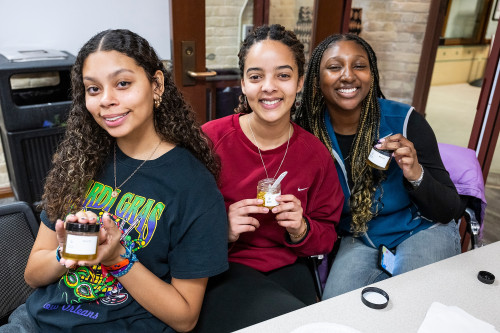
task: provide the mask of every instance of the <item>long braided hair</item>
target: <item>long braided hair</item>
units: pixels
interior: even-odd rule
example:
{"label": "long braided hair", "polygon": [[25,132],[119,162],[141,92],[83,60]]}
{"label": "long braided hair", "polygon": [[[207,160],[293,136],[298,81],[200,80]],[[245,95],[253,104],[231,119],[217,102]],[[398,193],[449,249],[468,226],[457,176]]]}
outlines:
{"label": "long braided hair", "polygon": [[353,41],[360,45],[367,53],[371,72],[371,83],[369,92],[363,101],[358,127],[350,150],[351,162],[351,174],[354,185],[351,191],[350,204],[352,218],[351,231],[357,236],[367,231],[367,223],[373,218],[374,214],[371,210],[372,198],[377,186],[383,178],[381,172],[375,172],[365,163],[375,140],[378,139],[380,122],[380,108],[377,98],[385,98],[380,88],[376,56],[370,45],[359,36],[352,34],[334,34],[322,41],[315,49],[312,54],[305,79],[301,108],[297,111],[295,121],[301,126],[316,136],[325,144],[332,154],[332,143],[327,131],[323,112],[327,112],[324,97],[320,89],[320,64],[325,51],[340,41]]}
{"label": "long braided hair", "polygon": [[128,30],[119,29],[102,31],[90,39],[80,50],[71,72],[72,100],[65,135],[53,158],[53,166],[49,173],[44,187],[43,206],[51,220],[65,216],[72,209],[80,209],[88,182],[98,175],[113,147],[115,139],[99,126],[86,107],[82,71],[84,62],[90,54],[100,51],[117,51],[135,60],[136,64],[143,68],[150,82],[155,80],[154,74],[159,70],[163,71],[164,79],[163,85],[165,89],[159,107],[154,108],[153,115],[155,130],[163,140],[188,149],[217,178],[219,174],[219,162],[209,147],[209,140],[202,132],[195,120],[195,115],[191,108],[185,101],[174,83],[170,73],[166,69],[154,50],[144,38]]}
{"label": "long braided hair", "polygon": [[[305,73],[304,66],[305,66],[304,45],[298,39],[294,32],[286,29],[281,25],[277,24],[260,26],[249,34],[242,43],[238,54],[239,62],[240,77],[244,78],[244,67],[249,49],[255,44],[264,40],[271,40],[278,41],[288,46],[294,55],[295,60],[298,68],[299,79],[303,77]],[[243,113],[247,114],[252,112],[246,100],[246,96],[243,94],[239,96],[239,105],[234,109],[235,113]],[[296,111],[295,102],[291,109],[291,116]]]}

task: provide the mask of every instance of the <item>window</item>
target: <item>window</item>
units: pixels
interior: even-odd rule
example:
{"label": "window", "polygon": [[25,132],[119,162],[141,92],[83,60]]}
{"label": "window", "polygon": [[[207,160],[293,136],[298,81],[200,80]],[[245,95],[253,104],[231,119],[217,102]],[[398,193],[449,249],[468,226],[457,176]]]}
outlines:
{"label": "window", "polygon": [[493,0],[449,0],[447,12],[440,42],[441,45],[453,45],[476,44],[486,44],[490,36],[485,36],[487,28],[491,20],[491,10]]}

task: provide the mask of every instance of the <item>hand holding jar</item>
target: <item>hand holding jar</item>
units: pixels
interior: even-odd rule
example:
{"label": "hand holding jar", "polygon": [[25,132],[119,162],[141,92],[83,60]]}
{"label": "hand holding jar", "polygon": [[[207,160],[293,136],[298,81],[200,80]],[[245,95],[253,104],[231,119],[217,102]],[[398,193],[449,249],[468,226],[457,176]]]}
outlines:
{"label": "hand holding jar", "polygon": [[401,134],[395,134],[379,140],[379,143],[374,146],[374,148],[385,151],[393,151],[392,155],[394,159],[403,172],[404,177],[409,181],[418,180],[422,172],[422,169],[418,161],[417,153],[412,142],[410,141]]}
{"label": "hand holding jar", "polygon": [[281,195],[275,199],[280,204],[272,209],[271,212],[276,214],[276,218],[277,222],[280,226],[284,227],[290,235],[291,239],[296,242],[301,240],[306,234],[308,226],[303,217],[303,209],[300,200],[291,194]]}
{"label": "hand holding jar", "polygon": [[250,214],[265,214],[269,212],[269,208],[263,206],[264,201],[261,199],[243,199],[230,205],[228,209],[228,220],[229,224],[228,237],[228,242],[235,242],[243,232],[253,232],[260,227],[259,221],[254,217],[250,216]]}
{"label": "hand holding jar", "polygon": [[281,195],[281,182],[287,174],[286,170],[279,176],[277,180],[273,178],[267,178],[259,181],[257,188],[257,198],[263,200],[262,206],[269,208],[272,213],[276,214],[276,219],[279,225],[286,228],[292,240],[296,242],[301,240],[305,236],[308,227],[302,215],[303,211],[300,200],[293,195]]}
{"label": "hand holding jar", "polygon": [[102,225],[97,224],[98,219],[96,214],[92,212],[82,210],[75,214],[71,214],[66,217],[65,221],[59,220],[56,223],[56,228],[57,238],[59,243],[60,263],[68,268],[74,268],[78,266],[91,266],[100,263],[112,263],[119,261],[120,255],[126,251],[120,243],[121,232],[106,212],[103,216],[103,221]]}

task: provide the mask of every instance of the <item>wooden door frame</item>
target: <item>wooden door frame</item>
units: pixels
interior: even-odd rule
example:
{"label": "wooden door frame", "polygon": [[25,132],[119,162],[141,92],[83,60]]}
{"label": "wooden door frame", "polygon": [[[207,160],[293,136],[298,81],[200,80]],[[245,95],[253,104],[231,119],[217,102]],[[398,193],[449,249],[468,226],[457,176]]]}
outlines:
{"label": "wooden door frame", "polygon": [[315,0],[314,11],[314,22],[312,31],[311,46],[311,51],[322,41],[329,36],[335,33],[349,33],[349,24],[352,0]]}
{"label": "wooden door frame", "polygon": [[485,184],[488,175],[495,150],[498,139],[500,128],[500,91],[498,84],[500,69],[500,23],[496,29],[495,37],[490,47],[490,53],[487,62],[476,113],[468,147],[475,150],[483,172],[483,177]]}
{"label": "wooden door frame", "polygon": [[[351,6],[352,0],[315,0],[314,7],[314,20],[311,39],[312,40],[311,49],[313,49],[324,39],[330,35],[336,33],[347,33],[349,30],[349,25]],[[270,0],[254,0],[254,16],[253,23],[255,27],[265,24],[269,24]]]}
{"label": "wooden door frame", "polygon": [[415,108],[415,110],[425,116],[425,110],[429,92],[440,37],[448,7],[448,0],[431,0],[426,30],[424,37],[414,91],[412,104]]}
{"label": "wooden door frame", "polygon": [[[201,82],[195,86],[183,86],[182,81],[183,76],[182,61],[182,50],[181,45],[182,41],[196,40],[196,72],[206,72],[205,63],[205,0],[171,0],[172,50],[172,70],[174,81],[186,99],[192,106],[200,123],[206,122],[212,116],[207,114],[209,108],[206,100],[208,84]],[[314,47],[330,34],[348,31],[351,5],[351,0],[315,0],[315,20],[312,37],[312,46]],[[270,0],[254,0],[254,17],[253,22],[255,27],[269,23]],[[192,9],[197,9],[196,18],[196,24],[191,24],[186,27],[186,18],[193,17]]]}
{"label": "wooden door frame", "polygon": [[[490,47],[490,54],[488,58],[473,126],[470,136],[468,147],[475,150],[482,169],[484,182],[486,182],[499,134],[500,128],[500,89],[497,89],[497,81],[496,73],[498,69],[500,58],[500,24],[498,24],[496,34],[497,37],[492,43]],[[446,15],[448,8],[449,0],[431,0],[428,21],[421,54],[412,104],[418,112],[425,116],[425,109],[428,97],[437,51],[440,41],[440,37]]]}
{"label": "wooden door frame", "polygon": [[257,27],[265,24],[269,24],[270,1],[271,0],[254,0],[253,17],[253,23],[254,27]]}
{"label": "wooden door frame", "polygon": [[[171,0],[171,6],[172,46],[172,70],[175,83],[186,99],[191,105],[196,114],[197,121],[201,124],[205,123],[207,119],[207,101],[206,103],[207,90],[206,83],[204,79],[197,80],[197,84],[193,86],[184,86],[182,80],[184,74],[182,66],[182,41],[196,41],[195,72],[205,72],[205,0]],[[188,17],[191,21],[194,15],[196,18],[195,23],[189,24],[185,24]],[[197,11],[195,16],[193,10]]]}

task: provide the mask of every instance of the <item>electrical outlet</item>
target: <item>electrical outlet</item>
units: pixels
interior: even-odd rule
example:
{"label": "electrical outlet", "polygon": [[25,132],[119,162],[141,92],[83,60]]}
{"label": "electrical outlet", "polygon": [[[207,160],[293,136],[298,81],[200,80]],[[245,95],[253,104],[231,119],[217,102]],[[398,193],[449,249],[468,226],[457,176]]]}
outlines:
{"label": "electrical outlet", "polygon": [[243,24],[242,35],[242,40],[244,40],[253,30],[254,25],[252,24]]}

